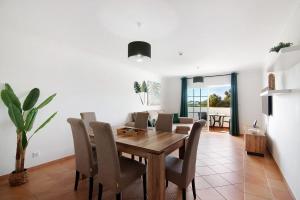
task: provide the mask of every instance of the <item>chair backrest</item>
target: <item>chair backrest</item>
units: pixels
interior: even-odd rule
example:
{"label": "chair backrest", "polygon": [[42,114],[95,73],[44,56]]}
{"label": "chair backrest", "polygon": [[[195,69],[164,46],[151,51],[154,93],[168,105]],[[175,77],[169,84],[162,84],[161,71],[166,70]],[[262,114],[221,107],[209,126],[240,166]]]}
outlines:
{"label": "chair backrest", "polygon": [[156,124],[156,131],[159,131],[172,132],[173,120],[173,114],[167,114],[159,113],[158,116]]}
{"label": "chair backrest", "polygon": [[83,174],[87,176],[90,176],[93,170],[93,158],[92,149],[88,134],[87,133],[82,120],[81,119],[73,118],[68,118],[67,120],[71,127],[73,138],[75,154],[76,166],[76,170]]}
{"label": "chair backrest", "polygon": [[146,129],[148,128],[148,121],[149,113],[147,112],[138,112],[136,115],[135,128]]}
{"label": "chair backrest", "polygon": [[113,190],[117,189],[120,178],[120,167],[118,155],[116,145],[113,134],[110,124],[102,122],[91,122],[90,125],[93,130],[95,138],[98,166],[98,172],[99,182],[103,184],[104,186],[109,188]]}
{"label": "chair backrest", "polygon": [[182,174],[187,184],[194,178],[195,174],[196,163],[197,151],[198,145],[202,127],[205,125],[206,121],[205,120],[201,120],[196,122],[195,122],[193,126],[189,136],[187,145],[186,150],[184,156],[183,167]]}
{"label": "chair backrest", "polygon": [[92,130],[89,124],[90,122],[95,121],[96,121],[96,116],[95,112],[83,112],[81,113],[80,114],[81,118],[83,121],[85,127],[88,133],[88,134],[92,134]]}
{"label": "chair backrest", "polygon": [[204,119],[202,120],[207,120],[207,112],[198,112],[198,114],[199,120]]}

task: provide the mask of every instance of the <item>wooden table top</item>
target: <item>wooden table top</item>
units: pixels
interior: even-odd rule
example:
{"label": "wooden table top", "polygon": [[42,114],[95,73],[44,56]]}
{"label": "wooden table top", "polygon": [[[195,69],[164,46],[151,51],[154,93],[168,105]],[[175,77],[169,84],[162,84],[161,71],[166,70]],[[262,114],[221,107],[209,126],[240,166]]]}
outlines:
{"label": "wooden table top", "polygon": [[128,146],[140,148],[142,150],[146,152],[159,154],[166,150],[168,147],[188,137],[188,135],[184,134],[180,134],[169,132],[158,132],[154,130],[148,130],[145,134],[141,134],[137,136],[135,136],[117,135],[116,130],[117,129],[114,129],[115,139],[117,144],[120,144]]}

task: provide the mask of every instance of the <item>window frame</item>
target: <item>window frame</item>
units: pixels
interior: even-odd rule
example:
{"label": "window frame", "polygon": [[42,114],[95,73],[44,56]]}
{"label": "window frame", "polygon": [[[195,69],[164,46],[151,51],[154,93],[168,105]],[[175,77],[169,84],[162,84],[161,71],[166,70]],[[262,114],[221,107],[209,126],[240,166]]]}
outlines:
{"label": "window frame", "polygon": [[[201,112],[201,108],[202,108],[201,104],[202,100],[206,98],[207,100],[207,104],[206,108],[208,108],[208,99],[209,95],[207,93],[207,96],[202,96],[202,90],[205,88],[195,87],[189,87],[188,90],[191,89],[192,89],[192,96],[189,95],[189,91],[187,95],[188,104],[188,116],[190,117],[191,114],[193,119],[198,118],[198,112]],[[200,106],[199,104],[200,111],[195,111],[195,108],[197,108],[195,105],[195,98],[200,98]],[[199,89],[200,93],[199,92],[199,96],[195,96],[195,91],[193,90],[198,89]],[[193,100],[192,102],[192,106],[189,106],[189,98],[192,98]],[[189,107],[190,108],[192,108],[192,112],[191,113]],[[207,87],[206,89],[208,89]]]}

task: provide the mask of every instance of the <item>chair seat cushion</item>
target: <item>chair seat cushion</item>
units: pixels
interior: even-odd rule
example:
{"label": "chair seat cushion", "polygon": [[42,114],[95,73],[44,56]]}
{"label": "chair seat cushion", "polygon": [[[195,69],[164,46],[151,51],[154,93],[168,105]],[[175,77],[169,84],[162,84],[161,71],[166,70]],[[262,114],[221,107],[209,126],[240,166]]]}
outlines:
{"label": "chair seat cushion", "polygon": [[146,173],[146,166],[134,160],[127,158],[121,156],[119,160],[120,164],[121,175],[120,179],[121,178],[119,185],[118,190],[121,190],[132,183],[135,180],[139,178],[145,173]]}
{"label": "chair seat cushion", "polygon": [[184,188],[186,187],[184,182],[182,174],[183,164],[183,160],[180,159],[172,156],[167,156],[165,159],[166,177],[167,180],[172,182],[181,187]]}

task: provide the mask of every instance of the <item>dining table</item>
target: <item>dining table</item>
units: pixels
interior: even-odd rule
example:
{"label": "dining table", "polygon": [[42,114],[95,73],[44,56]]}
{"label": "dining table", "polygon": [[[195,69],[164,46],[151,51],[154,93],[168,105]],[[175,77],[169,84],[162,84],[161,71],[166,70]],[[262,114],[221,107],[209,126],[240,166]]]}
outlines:
{"label": "dining table", "polygon": [[147,160],[147,200],[165,200],[165,157],[169,154],[178,149],[179,149],[179,158],[183,159],[188,136],[187,134],[183,134],[171,132],[156,131],[155,129],[147,129],[145,133],[136,135],[117,134],[117,128],[113,128],[113,131],[116,143],[117,149],[119,153],[127,153],[146,158]]}
{"label": "dining table", "polygon": [[219,124],[218,124],[220,128],[221,126],[222,128],[223,124],[224,117],[228,117],[224,114],[220,114],[217,113],[213,114],[209,114],[210,122],[210,126],[215,127],[217,121]]}

